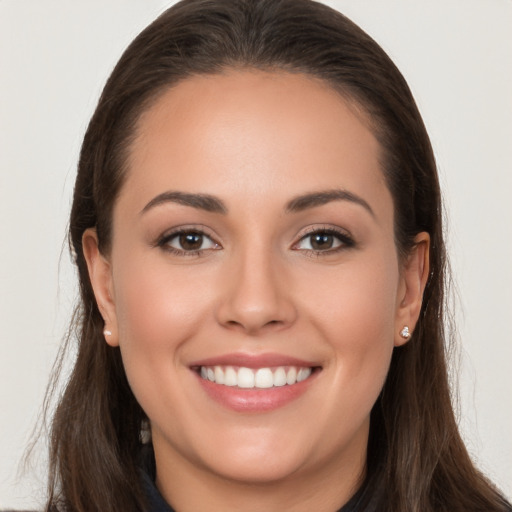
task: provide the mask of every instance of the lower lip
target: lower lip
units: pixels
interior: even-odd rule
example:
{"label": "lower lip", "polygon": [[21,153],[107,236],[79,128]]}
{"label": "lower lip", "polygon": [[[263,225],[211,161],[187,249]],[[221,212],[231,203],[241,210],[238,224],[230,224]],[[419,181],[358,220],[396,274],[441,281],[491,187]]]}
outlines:
{"label": "lower lip", "polygon": [[214,400],[223,406],[238,412],[263,412],[275,410],[286,405],[302,396],[316,378],[318,371],[314,371],[311,376],[305,380],[292,385],[288,385],[263,389],[257,388],[246,389],[216,384],[197,375],[201,385],[208,395]]}

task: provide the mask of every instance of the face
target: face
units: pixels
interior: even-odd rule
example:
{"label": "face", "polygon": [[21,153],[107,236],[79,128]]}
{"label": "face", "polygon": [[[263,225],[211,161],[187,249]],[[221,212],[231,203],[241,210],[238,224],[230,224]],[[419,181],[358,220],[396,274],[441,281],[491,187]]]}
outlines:
{"label": "face", "polygon": [[130,155],[127,176],[114,209],[112,250],[107,256],[98,254],[94,232],[84,234],[84,245],[95,292],[110,335],[107,342],[120,346],[128,380],[136,397],[150,419],[158,472],[175,467],[243,482],[267,482],[319,474],[356,477],[363,471],[370,412],[384,383],[394,347],[405,341],[398,335],[404,324],[414,328],[420,303],[425,263],[424,253],[399,266],[393,231],[393,202],[379,165],[380,147],[357,108],[320,81],[300,75],[233,70],[222,75],[189,78],[167,92],[141,118]]}

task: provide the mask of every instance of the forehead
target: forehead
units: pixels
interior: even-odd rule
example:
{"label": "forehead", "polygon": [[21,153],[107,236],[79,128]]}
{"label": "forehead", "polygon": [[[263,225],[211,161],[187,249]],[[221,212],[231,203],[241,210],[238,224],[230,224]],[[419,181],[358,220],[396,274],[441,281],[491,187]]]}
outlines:
{"label": "forehead", "polygon": [[357,105],[348,101],[323,81],[300,74],[247,70],[227,72],[219,75],[192,77],[167,90],[140,118],[135,139],[130,151],[127,178],[120,197],[132,194],[132,200],[142,202],[163,191],[176,189],[188,192],[203,192],[218,195],[230,201],[240,197],[253,202],[271,197],[285,201],[291,196],[314,190],[341,188],[357,193],[364,191],[376,200],[379,194],[389,197],[379,163],[380,147]]}

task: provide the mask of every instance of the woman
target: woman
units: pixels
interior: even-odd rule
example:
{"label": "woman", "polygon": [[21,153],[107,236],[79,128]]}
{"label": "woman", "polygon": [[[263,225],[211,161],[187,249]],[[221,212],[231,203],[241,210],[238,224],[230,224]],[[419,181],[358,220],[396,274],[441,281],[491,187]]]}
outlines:
{"label": "woman", "polygon": [[509,510],[507,503],[473,466],[458,433],[451,406],[444,355],[443,306],[445,259],[436,168],[427,134],[405,81],[378,45],[343,16],[322,5],[302,0],[265,1],[191,0],[173,6],[141,34],[126,51],[108,81],[83,141],[70,224],[70,237],[79,271],[81,289],[80,340],[76,366],[56,413],[53,426],[49,509],[90,510],[231,510],[406,511]]}

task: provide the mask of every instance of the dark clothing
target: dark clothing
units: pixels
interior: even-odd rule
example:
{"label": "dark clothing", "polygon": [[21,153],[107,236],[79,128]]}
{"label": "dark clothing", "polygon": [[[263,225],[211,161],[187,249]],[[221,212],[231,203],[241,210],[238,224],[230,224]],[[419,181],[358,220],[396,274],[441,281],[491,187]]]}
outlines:
{"label": "dark clothing", "polygon": [[143,475],[143,481],[148,503],[148,512],[174,512],[172,508],[167,504],[156,487],[153,481],[148,474],[144,472]]}
{"label": "dark clothing", "polygon": [[[175,512],[166,502],[154,484],[155,480],[156,472],[154,456],[151,450],[147,450],[144,456],[143,467],[141,472],[149,507],[147,512]],[[337,512],[357,512],[356,505],[359,497],[357,492],[356,495],[345,505]]]}

